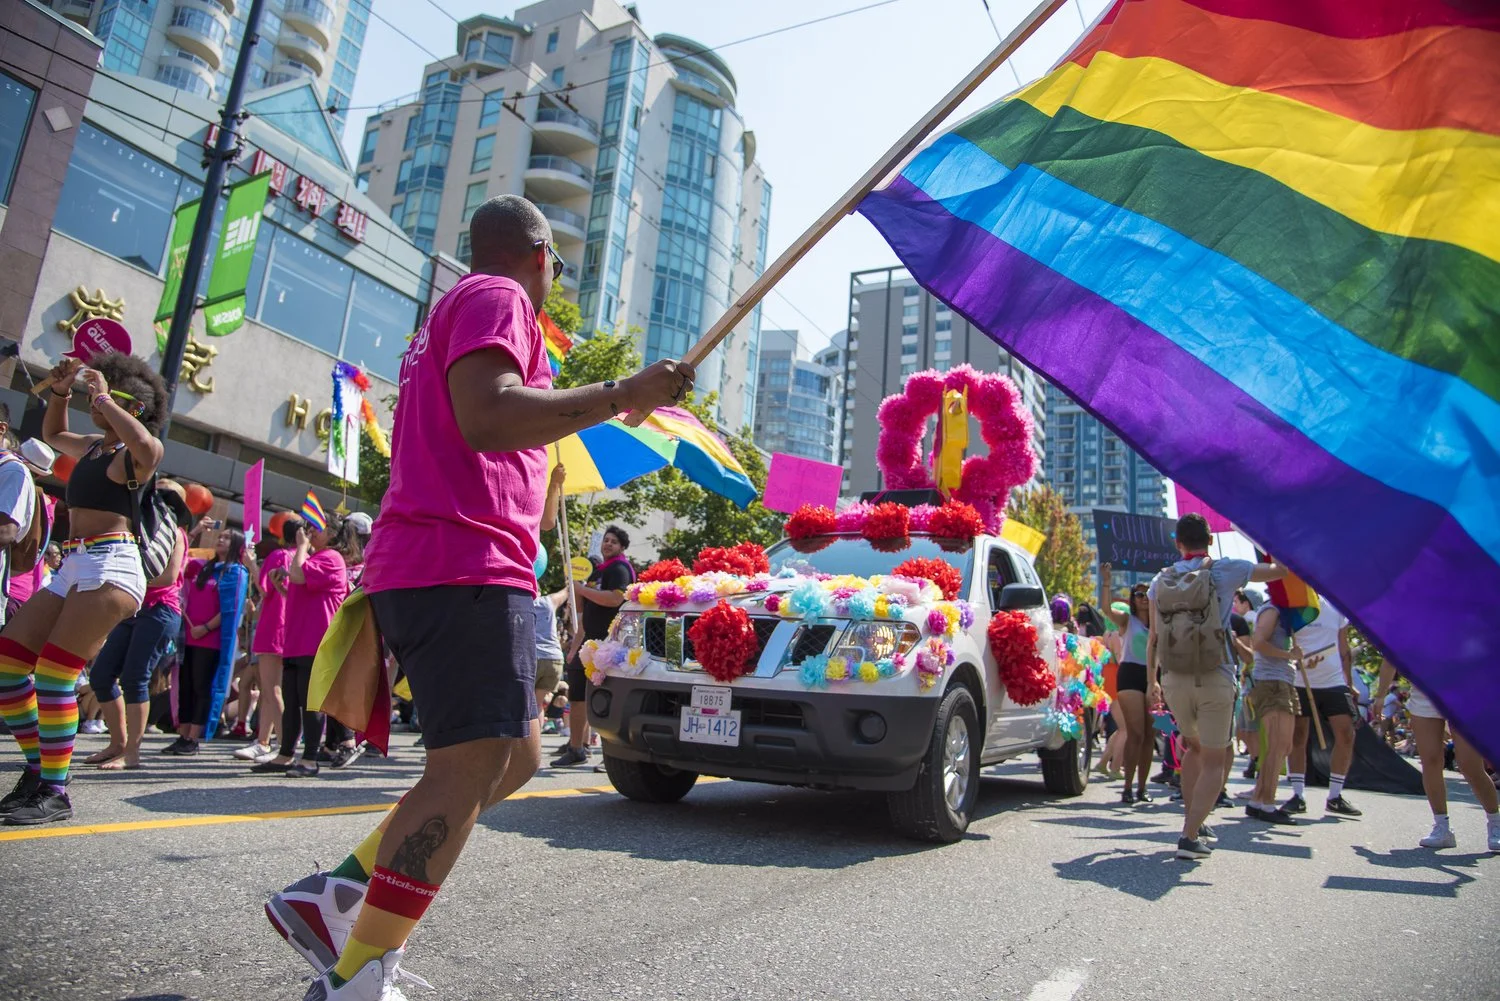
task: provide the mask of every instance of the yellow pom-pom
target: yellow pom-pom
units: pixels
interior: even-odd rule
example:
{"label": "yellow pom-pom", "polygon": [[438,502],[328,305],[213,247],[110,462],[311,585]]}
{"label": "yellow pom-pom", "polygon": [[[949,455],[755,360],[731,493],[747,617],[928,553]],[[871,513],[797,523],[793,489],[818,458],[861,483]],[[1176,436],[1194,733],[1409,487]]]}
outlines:
{"label": "yellow pom-pom", "polygon": [[876,664],[872,662],[867,661],[862,663],[859,668],[859,674],[860,680],[866,683],[872,683],[880,679],[880,675],[879,670]]}
{"label": "yellow pom-pom", "polygon": [[839,681],[848,678],[848,662],[846,658],[840,657],[834,657],[829,660],[826,672],[827,679],[831,681]]}

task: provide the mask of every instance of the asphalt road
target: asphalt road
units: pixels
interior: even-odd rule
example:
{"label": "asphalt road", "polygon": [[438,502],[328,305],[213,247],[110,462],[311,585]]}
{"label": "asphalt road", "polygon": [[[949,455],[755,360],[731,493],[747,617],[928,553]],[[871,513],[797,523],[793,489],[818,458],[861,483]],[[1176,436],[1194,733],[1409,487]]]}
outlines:
{"label": "asphalt road", "polygon": [[[1321,789],[1305,826],[1271,829],[1229,814],[1222,818],[1220,850],[1203,864],[1173,861],[1178,814],[1166,800],[1136,809],[1117,806],[1118,784],[1096,784],[1079,800],[1054,800],[1043,791],[1034,760],[1022,759],[986,773],[978,818],[964,842],[943,848],[902,841],[889,832],[882,798],[722,782],[701,785],[679,806],[655,807],[626,802],[589,768],[542,772],[520,797],[485,814],[453,876],[409,944],[407,966],[438,989],[409,991],[417,999],[1011,999],[1030,1001],[1312,998],[1488,1001],[1500,997],[1500,857],[1484,852],[1482,815],[1457,777],[1450,783],[1459,849],[1437,853],[1415,847],[1430,821],[1424,799],[1350,793],[1367,814],[1361,821],[1321,817]],[[133,773],[82,772],[73,785],[76,816],[70,827],[0,830],[5,934],[0,935],[0,999],[297,1001],[311,972],[270,929],[260,909],[270,891],[345,854],[417,775],[422,753],[400,734],[394,755],[307,780],[251,777],[231,759],[226,741],[195,759],[163,759],[153,753],[167,738],[150,738],[150,769]],[[0,759],[7,789],[19,758],[7,738]],[[103,745],[101,737],[82,737],[81,754]]]}

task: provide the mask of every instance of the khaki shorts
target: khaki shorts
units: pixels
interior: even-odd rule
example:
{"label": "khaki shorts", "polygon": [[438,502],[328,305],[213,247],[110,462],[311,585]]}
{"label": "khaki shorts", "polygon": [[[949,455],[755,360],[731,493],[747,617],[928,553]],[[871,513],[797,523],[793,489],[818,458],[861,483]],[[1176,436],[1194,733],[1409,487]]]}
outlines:
{"label": "khaki shorts", "polygon": [[1229,747],[1231,740],[1237,689],[1233,680],[1221,672],[1203,675],[1172,674],[1164,672],[1161,683],[1166,700],[1181,735],[1187,739],[1198,739],[1205,747],[1216,748]]}
{"label": "khaki shorts", "polygon": [[1290,683],[1282,681],[1257,681],[1252,685],[1249,695],[1249,700],[1257,718],[1262,719],[1273,712],[1283,712],[1296,716],[1300,714],[1301,706],[1296,688]]}
{"label": "khaki shorts", "polygon": [[535,687],[538,691],[554,692],[560,683],[563,664],[562,660],[550,659],[538,659],[537,664]]}

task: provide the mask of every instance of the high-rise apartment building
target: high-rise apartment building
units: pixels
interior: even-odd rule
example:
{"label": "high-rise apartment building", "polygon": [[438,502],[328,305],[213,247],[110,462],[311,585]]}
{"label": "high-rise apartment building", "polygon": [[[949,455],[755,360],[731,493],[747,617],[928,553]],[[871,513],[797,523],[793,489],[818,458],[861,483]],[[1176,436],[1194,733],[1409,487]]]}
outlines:
{"label": "high-rise apartment building", "polygon": [[[1046,421],[1048,444],[1045,460],[1046,480],[1062,497],[1069,510],[1079,517],[1089,549],[1096,551],[1096,537],[1092,513],[1097,508],[1158,517],[1166,515],[1166,479],[1114,433],[1056,387],[1046,385]],[[1121,584],[1131,584],[1150,575],[1122,574],[1116,578]]]}
{"label": "high-rise apartment building", "polygon": [[829,461],[841,461],[842,454],[846,363],[847,357],[848,330],[834,334],[828,345],[813,354],[813,361],[834,373],[834,383],[833,398],[835,402],[833,437],[833,449]]}
{"label": "high-rise apartment building", "polygon": [[[569,265],[562,284],[584,311],[585,329],[640,328],[646,361],[682,355],[764,268],[771,190],[757,161],[755,138],[736,111],[736,80],[726,63],[706,47],[678,35],[646,33],[635,8],[607,0],[542,0],[505,17],[486,14],[465,19],[456,29],[455,54],[425,67],[420,92],[395,101],[368,119],[357,170],[360,182],[420,246],[468,261],[468,219],[482,201],[500,194],[522,194],[537,204],[551,222],[558,249]],[[720,392],[720,421],[731,429],[753,423],[760,319],[757,309],[698,370],[697,389]]]}
{"label": "high-rise apartment building", "polygon": [[[224,98],[242,42],[250,0],[42,0],[60,14],[88,28],[105,43],[101,63],[103,69],[146,77],[206,98]],[[248,93],[297,80],[310,80],[326,105],[338,108],[333,117],[341,127],[353,89],[369,18],[370,0],[266,0],[259,27],[260,40],[247,76]]]}
{"label": "high-rise apartment building", "polygon": [[759,364],[758,393],[754,422],[754,440],[761,449],[771,453],[779,452],[831,463],[835,456],[835,429],[837,425],[836,390],[839,379],[837,370],[804,358],[796,330],[765,330],[762,334]]}
{"label": "high-rise apartment building", "polygon": [[[843,493],[846,497],[884,487],[875,457],[880,430],[876,415],[883,398],[901,391],[907,376],[926,369],[944,370],[966,362],[981,371],[1003,373],[1015,382],[1036,423],[1033,446],[1040,462],[1048,453],[1044,380],[918,284],[906,269],[897,267],[854,272],[850,280],[849,320],[845,349],[840,461],[845,470]],[[982,454],[985,449],[976,422],[970,421],[971,454]]]}

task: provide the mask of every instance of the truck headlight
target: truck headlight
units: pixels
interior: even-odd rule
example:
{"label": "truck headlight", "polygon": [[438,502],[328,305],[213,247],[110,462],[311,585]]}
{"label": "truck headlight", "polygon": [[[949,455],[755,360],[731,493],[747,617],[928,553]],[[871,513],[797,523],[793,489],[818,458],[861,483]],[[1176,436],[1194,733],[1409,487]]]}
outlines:
{"label": "truck headlight", "polygon": [[611,639],[631,649],[643,647],[644,643],[644,614],[639,612],[622,612],[616,616],[611,628]]}
{"label": "truck headlight", "polygon": [[831,656],[845,658],[852,666],[867,662],[876,662],[902,654],[909,653],[919,641],[920,635],[918,628],[910,622],[897,621],[862,621],[853,624],[847,629]]}

